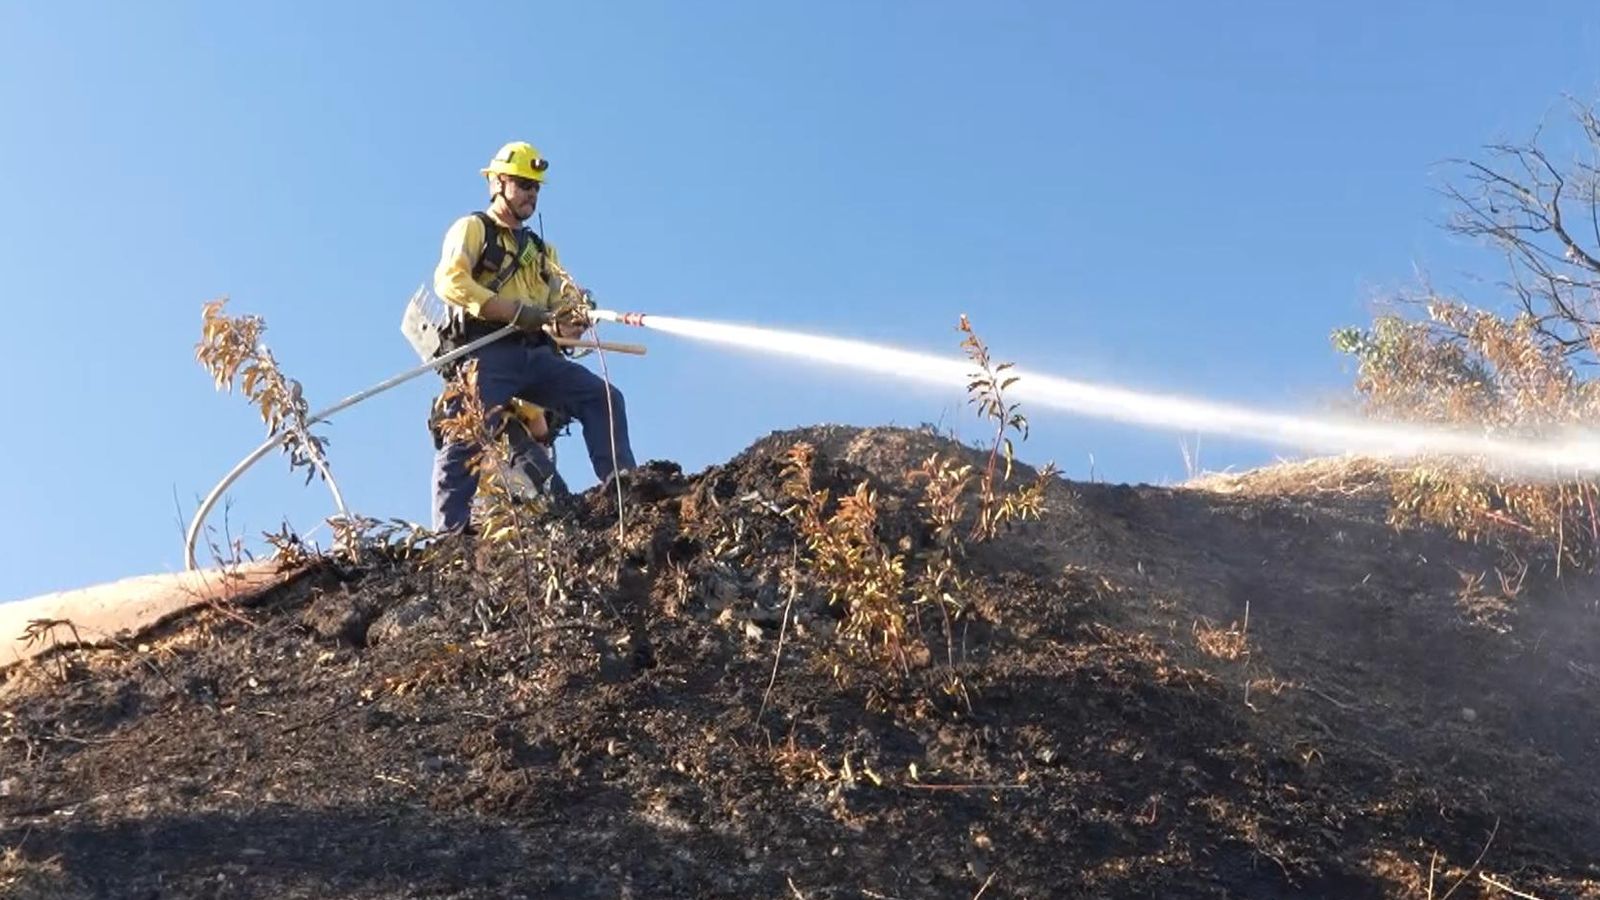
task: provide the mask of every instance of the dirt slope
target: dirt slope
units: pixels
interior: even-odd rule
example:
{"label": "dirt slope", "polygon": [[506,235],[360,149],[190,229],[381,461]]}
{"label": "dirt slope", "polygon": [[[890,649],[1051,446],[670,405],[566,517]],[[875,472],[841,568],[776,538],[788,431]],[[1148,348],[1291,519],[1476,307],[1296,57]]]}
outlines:
{"label": "dirt slope", "polygon": [[781,455],[798,438],[820,447],[819,480],[840,492],[866,477],[881,491],[884,538],[913,552],[927,539],[905,471],[948,443],[918,431],[818,428],[770,436],[727,464],[690,477],[655,463],[630,486],[625,534],[618,539],[614,498],[591,494],[576,512],[540,520],[537,552],[526,560],[463,559],[459,547],[441,547],[427,559],[376,558],[359,567],[321,566],[243,604],[238,618],[202,609],[120,648],[49,653],[0,677],[0,887],[22,896],[195,897],[1445,897],[1503,896],[1495,882],[1538,897],[1600,897],[1600,703],[1600,620],[1594,583],[1530,572],[1513,603],[1462,593],[1464,570],[1498,593],[1493,556],[1441,536],[1388,529],[1377,475],[1350,464],[1282,469],[1176,489],[1057,483],[1049,514],[975,553],[968,567],[975,614],[958,628],[962,696],[946,691],[945,639],[929,619],[930,663],[900,680],[840,653],[835,612],[795,569],[795,530],[779,513]]}

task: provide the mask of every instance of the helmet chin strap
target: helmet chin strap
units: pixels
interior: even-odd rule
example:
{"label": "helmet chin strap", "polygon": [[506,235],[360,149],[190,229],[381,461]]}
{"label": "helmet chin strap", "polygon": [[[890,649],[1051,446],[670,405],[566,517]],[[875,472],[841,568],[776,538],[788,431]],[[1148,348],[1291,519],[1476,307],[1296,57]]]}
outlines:
{"label": "helmet chin strap", "polygon": [[527,215],[520,214],[515,206],[503,191],[497,191],[495,196],[500,199],[507,214],[519,222],[525,222],[532,217],[532,211]]}
{"label": "helmet chin strap", "polygon": [[508,215],[520,222],[526,222],[532,215],[532,211],[525,216],[518,213],[504,187],[504,181],[497,176],[495,183],[495,189],[491,199],[500,201]]}

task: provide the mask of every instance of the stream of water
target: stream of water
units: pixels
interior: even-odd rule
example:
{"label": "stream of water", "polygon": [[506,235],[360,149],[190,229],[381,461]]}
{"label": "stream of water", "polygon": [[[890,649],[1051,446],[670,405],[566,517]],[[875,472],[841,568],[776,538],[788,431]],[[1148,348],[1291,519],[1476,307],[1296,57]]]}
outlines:
{"label": "stream of water", "polygon": [[[1534,480],[1600,474],[1600,436],[1576,433],[1557,440],[1533,441],[1509,439],[1461,429],[1368,421],[1353,417],[1272,412],[1178,395],[1137,391],[1110,385],[1067,379],[1019,367],[1007,371],[1020,379],[1007,389],[1008,400],[1021,402],[1025,410],[1040,408],[1142,426],[1223,435],[1320,453],[1351,453],[1390,459],[1441,456],[1472,459],[1507,473]],[[977,371],[968,359],[915,352],[872,343],[729,323],[654,315],[596,311],[598,317],[710,343],[855,370],[894,379],[965,390]]]}

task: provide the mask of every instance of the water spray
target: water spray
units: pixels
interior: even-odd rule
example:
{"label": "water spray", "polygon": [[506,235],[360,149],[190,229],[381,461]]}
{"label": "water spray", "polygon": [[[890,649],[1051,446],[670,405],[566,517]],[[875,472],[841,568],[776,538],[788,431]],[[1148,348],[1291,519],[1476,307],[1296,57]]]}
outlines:
{"label": "water spray", "polygon": [[[1525,441],[1496,438],[1460,429],[1363,421],[1355,418],[1301,416],[1266,412],[1175,395],[1150,393],[1039,374],[1017,367],[1007,371],[1019,379],[1008,390],[1019,400],[1035,406],[1135,425],[1202,431],[1322,452],[1356,453],[1389,460],[1437,456],[1474,458],[1520,477],[1545,480],[1600,472],[1600,439],[1587,434],[1556,441]],[[971,362],[862,342],[755,327],[637,313],[592,310],[592,318],[675,334],[721,345],[751,349],[940,386],[966,388],[974,374]]]}

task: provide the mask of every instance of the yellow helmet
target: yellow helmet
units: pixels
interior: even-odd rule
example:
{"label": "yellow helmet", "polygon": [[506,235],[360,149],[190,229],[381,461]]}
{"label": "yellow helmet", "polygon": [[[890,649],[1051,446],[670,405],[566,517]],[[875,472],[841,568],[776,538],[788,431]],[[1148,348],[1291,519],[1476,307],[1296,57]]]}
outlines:
{"label": "yellow helmet", "polygon": [[548,163],[536,148],[527,142],[518,142],[506,143],[481,172],[485,176],[497,174],[525,178],[540,182],[544,181]]}

